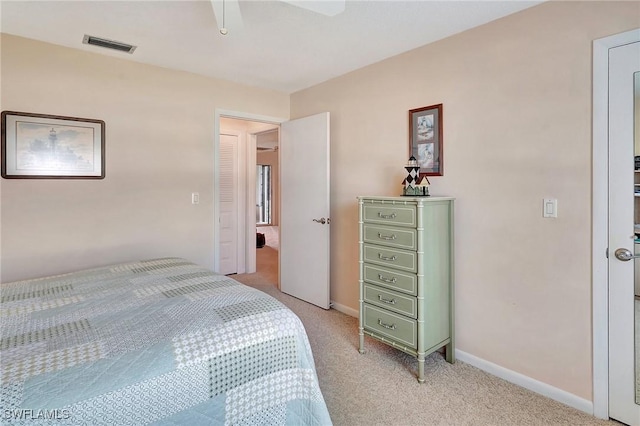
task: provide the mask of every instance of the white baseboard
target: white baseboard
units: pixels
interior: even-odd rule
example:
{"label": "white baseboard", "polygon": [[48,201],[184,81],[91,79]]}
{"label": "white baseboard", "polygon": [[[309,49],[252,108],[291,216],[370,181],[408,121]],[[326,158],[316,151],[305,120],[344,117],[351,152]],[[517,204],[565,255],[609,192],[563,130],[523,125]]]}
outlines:
{"label": "white baseboard", "polygon": [[330,306],[332,308],[338,311],[353,317],[358,318],[359,316],[359,311],[349,307],[339,304],[335,302],[331,301]]}
{"label": "white baseboard", "polygon": [[593,402],[577,396],[568,392],[532,378],[508,369],[465,352],[456,349],[455,352],[457,359],[498,377],[532,391],[589,414],[594,414]]}

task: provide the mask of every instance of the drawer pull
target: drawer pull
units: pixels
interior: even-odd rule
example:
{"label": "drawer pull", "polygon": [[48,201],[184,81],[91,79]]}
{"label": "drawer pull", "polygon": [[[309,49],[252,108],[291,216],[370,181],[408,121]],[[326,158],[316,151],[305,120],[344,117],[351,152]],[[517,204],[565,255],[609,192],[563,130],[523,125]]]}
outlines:
{"label": "drawer pull", "polygon": [[390,257],[384,256],[380,253],[378,253],[379,259],[386,261],[393,261],[397,260],[397,257],[394,255]]}
{"label": "drawer pull", "polygon": [[385,215],[380,212],[378,212],[378,217],[384,219],[395,219],[397,214],[393,213],[389,215]]}
{"label": "drawer pull", "polygon": [[383,235],[380,233],[378,233],[378,237],[381,239],[386,240],[395,240],[397,238],[395,234],[389,235],[391,236]]}
{"label": "drawer pull", "polygon": [[386,283],[390,283],[395,284],[397,280],[396,277],[394,277],[390,279],[383,277],[382,274],[378,274],[380,280],[386,282]]}
{"label": "drawer pull", "polygon": [[380,318],[379,320],[378,318],[378,324],[383,327],[387,329],[394,330],[396,329],[395,324],[391,324],[391,325],[383,323]]}
{"label": "drawer pull", "polygon": [[395,305],[396,303],[395,299],[385,299],[380,295],[378,295],[379,301],[380,301],[386,304]]}

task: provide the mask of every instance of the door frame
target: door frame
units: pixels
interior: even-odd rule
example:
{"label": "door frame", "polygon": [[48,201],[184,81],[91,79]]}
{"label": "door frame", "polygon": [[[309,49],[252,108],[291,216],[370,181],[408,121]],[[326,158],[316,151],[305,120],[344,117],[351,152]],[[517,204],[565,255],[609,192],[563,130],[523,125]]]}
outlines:
{"label": "door frame", "polygon": [[[237,111],[216,108],[214,112],[214,121],[213,166],[214,170],[213,199],[213,208],[214,256],[213,263],[215,271],[219,270],[220,262],[220,222],[219,183],[220,175],[219,171],[220,123],[220,117],[249,121],[260,122],[279,125],[289,119],[287,118],[273,117]],[[256,138],[254,134],[246,138],[246,155],[239,160],[245,163],[246,173],[244,177],[247,186],[245,206],[255,205],[255,187],[256,171],[255,167],[247,167],[250,162],[256,163]],[[255,240],[256,227],[255,210],[245,208],[245,267],[250,270],[252,264],[255,270],[256,261]]]}
{"label": "door frame", "polygon": [[640,28],[622,33],[595,40],[593,44],[593,73],[592,168],[592,323],[593,337],[592,341],[593,395],[593,415],[603,419],[609,419],[609,376],[608,372],[609,358],[609,339],[608,322],[609,318],[608,299],[608,260],[607,256],[608,238],[608,120],[609,49],[640,41]]}

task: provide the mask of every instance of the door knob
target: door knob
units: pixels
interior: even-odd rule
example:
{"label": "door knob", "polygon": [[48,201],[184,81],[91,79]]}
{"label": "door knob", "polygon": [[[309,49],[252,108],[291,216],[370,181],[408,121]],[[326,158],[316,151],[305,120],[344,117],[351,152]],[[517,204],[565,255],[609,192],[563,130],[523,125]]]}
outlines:
{"label": "door knob", "polygon": [[614,253],[615,257],[620,260],[623,261],[628,261],[632,259],[639,258],[640,256],[640,255],[636,255],[634,254],[629,250],[625,248],[618,248]]}
{"label": "door knob", "polygon": [[313,221],[324,225],[326,222],[327,224],[327,219],[325,219],[324,217],[320,219],[313,219]]}

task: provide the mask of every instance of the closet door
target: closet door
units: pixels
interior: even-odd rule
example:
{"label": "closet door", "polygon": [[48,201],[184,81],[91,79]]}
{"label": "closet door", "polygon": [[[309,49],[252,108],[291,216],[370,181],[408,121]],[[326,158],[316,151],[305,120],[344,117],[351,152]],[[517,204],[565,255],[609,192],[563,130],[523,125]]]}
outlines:
{"label": "closet door", "polygon": [[238,145],[239,139],[237,135],[221,134],[220,139],[220,255],[220,267],[218,272],[222,274],[230,274],[238,272]]}

